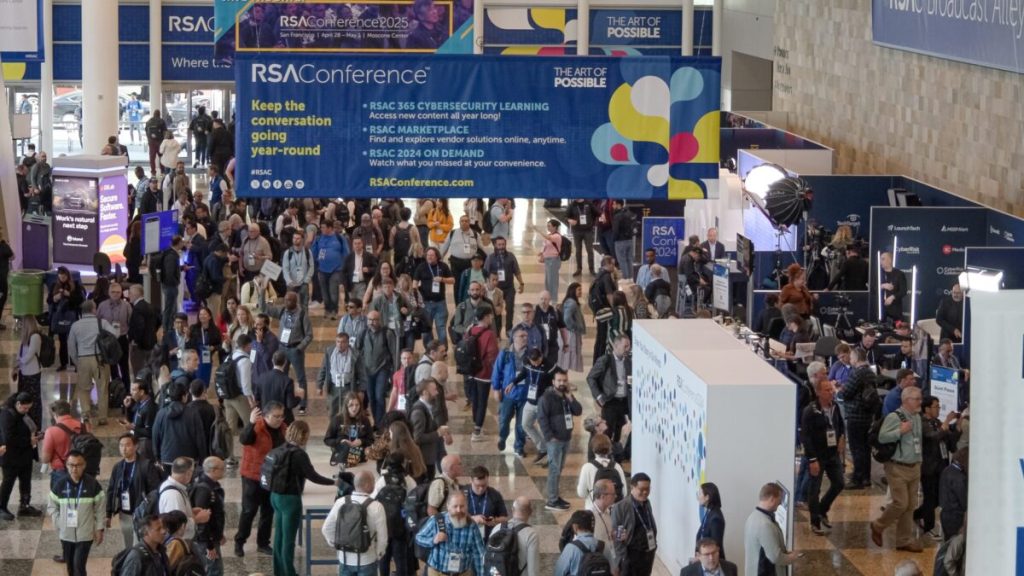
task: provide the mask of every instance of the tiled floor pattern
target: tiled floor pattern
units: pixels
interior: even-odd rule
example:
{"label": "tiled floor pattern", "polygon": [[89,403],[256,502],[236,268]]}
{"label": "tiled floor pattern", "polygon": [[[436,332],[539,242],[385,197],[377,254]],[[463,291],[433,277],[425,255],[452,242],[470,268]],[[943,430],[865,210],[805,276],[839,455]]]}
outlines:
{"label": "tiled floor pattern", "polygon": [[[884,500],[883,490],[876,488],[869,491],[847,492],[840,497],[830,515],[836,527],[828,537],[816,536],[809,529],[806,512],[797,512],[796,548],[805,553],[794,573],[812,575],[838,574],[846,576],[891,574],[894,566],[905,557],[913,557],[930,574],[934,544],[926,537],[927,551],[916,555],[878,549],[869,543],[868,523]],[[558,533],[570,513],[553,513],[543,510],[546,469],[522,461],[509,451],[498,454],[496,446],[496,417],[489,416],[485,429],[488,442],[470,443],[471,413],[463,409],[462,391],[454,373],[448,388],[459,392],[461,398],[449,405],[456,441],[449,451],[463,455],[465,471],[480,463],[490,468],[493,484],[509,501],[523,494],[534,500],[536,512],[532,522],[541,531],[543,574],[550,574],[557,556]],[[50,560],[60,547],[49,518],[0,523],[0,572],[5,576],[65,574],[65,567]],[[527,287],[526,295],[518,298],[519,303],[542,290],[543,268],[535,259],[539,242],[527,224],[542,224],[549,215],[538,202],[520,201],[514,222],[514,241],[510,249],[518,255]],[[310,442],[310,453],[320,473],[329,473],[329,451],[321,442],[327,424],[324,401],[314,395],[308,417],[314,436]],[[582,508],[582,501],[575,496],[576,472],[584,462],[584,442],[582,426],[577,427],[565,474],[561,480],[562,494],[575,508]],[[236,558],[226,549],[225,574],[272,573],[270,558],[256,554],[253,536],[247,545],[245,558]],[[111,558],[122,548],[120,531],[114,526],[102,545],[93,549],[89,563],[89,574],[109,574]],[[333,341],[334,323],[322,317],[322,309],[313,310],[316,338],[306,366],[319,368],[322,349]],[[240,481],[236,470],[230,470],[225,481],[229,546],[240,508]],[[116,438],[119,426],[100,427],[97,434],[107,444],[101,477],[104,484],[117,457]],[[305,498],[307,507],[327,507],[333,498],[333,489],[309,484]],[[44,393],[55,399],[57,382],[69,382],[75,373],[44,372]],[[725,502],[729,522],[744,522],[754,497],[745,502]],[[582,374],[571,374],[571,382],[578,386],[585,416],[595,411]],[[38,507],[46,501],[47,476],[35,471],[32,502]],[[10,331],[3,335],[0,371],[9,366],[16,344]],[[319,523],[313,523],[313,558],[331,558],[331,551],[319,536]],[[564,264],[562,272],[562,290],[573,280],[571,263]],[[335,568],[314,567],[313,574],[337,573]],[[588,367],[593,336],[584,341]],[[302,562],[308,549],[304,543],[297,553],[297,562]],[[660,542],[660,546],[691,545],[690,541],[678,543]],[[489,413],[497,416],[493,401]],[[584,272],[584,283],[591,280]],[[658,572],[668,574],[660,565]]]}

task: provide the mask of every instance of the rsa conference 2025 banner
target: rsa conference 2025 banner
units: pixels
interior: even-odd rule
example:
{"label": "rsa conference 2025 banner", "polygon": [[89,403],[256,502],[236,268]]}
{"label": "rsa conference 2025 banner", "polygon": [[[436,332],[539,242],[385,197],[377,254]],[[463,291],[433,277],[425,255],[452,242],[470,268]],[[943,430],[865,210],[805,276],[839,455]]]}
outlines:
{"label": "rsa conference 2025 banner", "polygon": [[551,198],[608,196],[638,199],[697,199],[718,197],[720,59],[707,57],[592,58],[434,55],[429,56],[255,55],[239,53],[235,69],[238,92],[237,129],[237,172],[240,187],[252,196],[289,196],[300,190],[306,196],[366,195],[428,197],[453,193],[483,197],[509,196]]}

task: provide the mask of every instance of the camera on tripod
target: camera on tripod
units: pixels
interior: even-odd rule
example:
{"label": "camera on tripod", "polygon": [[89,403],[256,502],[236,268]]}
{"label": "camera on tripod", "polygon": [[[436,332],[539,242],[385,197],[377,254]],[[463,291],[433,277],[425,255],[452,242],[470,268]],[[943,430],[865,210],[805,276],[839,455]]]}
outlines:
{"label": "camera on tripod", "polygon": [[841,293],[836,293],[835,298],[835,302],[836,306],[844,310],[849,308],[852,303],[852,299],[849,295]]}

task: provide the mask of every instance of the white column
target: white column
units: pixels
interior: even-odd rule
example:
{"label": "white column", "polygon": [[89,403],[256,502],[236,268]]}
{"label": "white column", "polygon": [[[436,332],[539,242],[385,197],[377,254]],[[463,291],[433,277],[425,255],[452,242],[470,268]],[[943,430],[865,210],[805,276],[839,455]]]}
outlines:
{"label": "white column", "polygon": [[15,147],[12,143],[12,128],[8,112],[10,105],[8,101],[7,92],[2,73],[0,73],[0,144],[0,191],[0,218],[6,231],[5,237],[15,253],[14,269],[19,269],[21,265],[22,242],[21,235],[21,216],[19,208],[19,195],[15,168],[19,159],[16,155]]}
{"label": "white column", "polygon": [[590,39],[589,35],[590,15],[590,0],[578,0],[578,6],[577,29],[577,54],[584,56],[589,55]]}
{"label": "white column", "polygon": [[694,32],[694,4],[693,0],[682,0],[682,56],[692,56],[694,52],[693,38]]}
{"label": "white column", "polygon": [[53,0],[43,0],[43,13],[44,61],[41,65],[40,75],[39,124],[41,134],[39,151],[45,151],[51,155],[53,150],[53,70],[54,54],[52,18]]}
{"label": "white column", "polygon": [[722,36],[722,25],[724,17],[723,12],[723,0],[714,0],[712,14],[713,21],[712,28],[712,56],[721,56]]}
{"label": "white column", "polygon": [[166,113],[163,105],[162,84],[162,9],[161,0],[149,0],[149,68],[150,100],[151,110],[161,110],[161,115],[165,117]]}
{"label": "white column", "polygon": [[485,17],[484,0],[475,0],[473,10],[474,25],[473,38],[473,54],[484,54],[484,31]]}
{"label": "white column", "polygon": [[83,145],[85,153],[98,154],[105,145],[108,137],[118,133],[118,96],[119,66],[118,41],[118,0],[84,0],[82,6],[83,57],[82,62],[83,116]]}

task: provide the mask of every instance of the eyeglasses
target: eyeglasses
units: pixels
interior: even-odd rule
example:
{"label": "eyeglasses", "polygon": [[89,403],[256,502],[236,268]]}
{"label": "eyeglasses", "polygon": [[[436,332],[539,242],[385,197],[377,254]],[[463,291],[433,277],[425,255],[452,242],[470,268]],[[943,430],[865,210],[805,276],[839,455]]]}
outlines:
{"label": "eyeglasses", "polygon": [[79,464],[67,463],[66,463],[66,467],[68,468],[72,468],[77,469],[86,467],[84,463]]}

